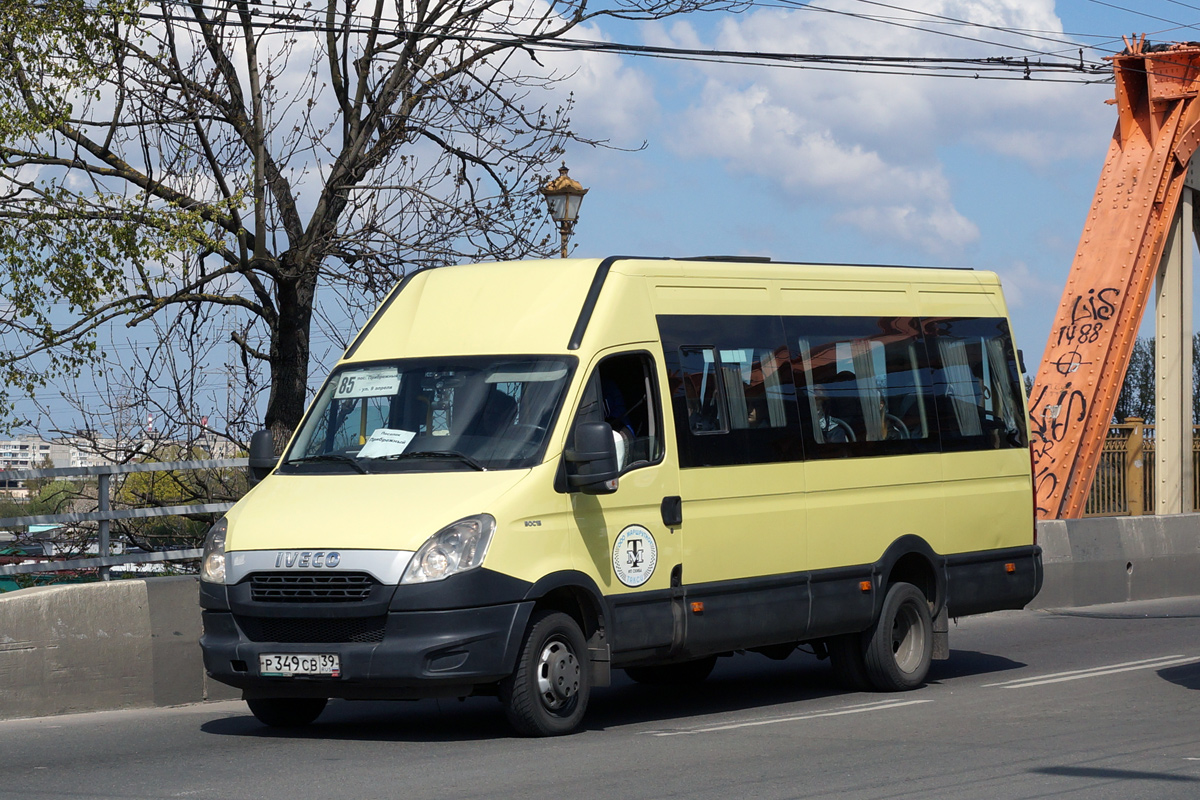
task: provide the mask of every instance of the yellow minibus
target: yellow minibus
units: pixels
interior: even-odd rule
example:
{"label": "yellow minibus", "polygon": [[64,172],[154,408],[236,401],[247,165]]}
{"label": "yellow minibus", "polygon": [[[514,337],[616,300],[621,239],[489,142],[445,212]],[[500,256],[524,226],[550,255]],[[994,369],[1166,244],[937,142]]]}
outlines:
{"label": "yellow minibus", "polygon": [[1000,283],[993,273],[970,270],[776,263],[748,258],[611,258],[448,266],[416,272],[397,284],[333,369],[280,458],[264,430],[251,441],[251,470],[262,480],[208,533],[202,562],[203,654],[209,676],[240,689],[256,717],[269,726],[299,726],[315,720],[330,698],[371,700],[496,695],[515,729],[525,735],[560,735],[578,728],[593,687],[607,685],[615,668],[639,682],[680,683],[704,680],[719,657],[749,650],[780,659],[805,644],[851,689],[894,691],[920,687],[934,658],[948,657],[948,618],[1026,606],[1041,586],[1024,391]]}

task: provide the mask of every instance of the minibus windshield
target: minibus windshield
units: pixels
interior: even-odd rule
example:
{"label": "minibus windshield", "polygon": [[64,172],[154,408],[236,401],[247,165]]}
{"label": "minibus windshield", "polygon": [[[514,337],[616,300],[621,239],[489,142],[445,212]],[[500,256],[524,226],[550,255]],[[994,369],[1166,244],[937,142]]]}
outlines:
{"label": "minibus windshield", "polygon": [[538,464],[575,364],[574,358],[549,356],[531,357],[478,356],[437,359],[415,359],[341,367],[329,378],[281,467],[287,472],[381,472],[516,469]]}

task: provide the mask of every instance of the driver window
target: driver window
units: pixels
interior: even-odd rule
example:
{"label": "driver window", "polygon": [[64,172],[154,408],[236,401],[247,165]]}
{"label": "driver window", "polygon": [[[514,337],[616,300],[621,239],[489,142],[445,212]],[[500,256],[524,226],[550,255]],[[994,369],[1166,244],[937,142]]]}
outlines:
{"label": "driver window", "polygon": [[621,472],[659,461],[663,453],[660,415],[652,361],[646,354],[625,354],[606,358],[594,371],[585,388],[575,423],[604,421],[612,428]]}

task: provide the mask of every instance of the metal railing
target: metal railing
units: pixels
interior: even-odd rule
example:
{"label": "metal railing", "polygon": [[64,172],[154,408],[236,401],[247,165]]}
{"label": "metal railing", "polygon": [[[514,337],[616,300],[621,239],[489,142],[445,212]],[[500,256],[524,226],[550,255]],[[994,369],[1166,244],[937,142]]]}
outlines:
{"label": "metal railing", "polygon": [[116,509],[111,508],[111,480],[114,475],[171,471],[189,471],[246,467],[248,458],[127,464],[74,468],[59,468],[28,470],[6,470],[2,473],[5,480],[21,481],[42,478],[62,478],[97,477],[97,511],[0,518],[0,527],[97,522],[97,557],[18,564],[0,565],[0,576],[99,568],[102,579],[108,580],[110,568],[114,566],[196,559],[201,556],[201,549],[195,548],[111,555],[111,521],[206,513],[223,513],[233,506],[233,502],[203,503],[159,507]]}
{"label": "metal railing", "polygon": [[[1092,484],[1083,516],[1138,516],[1154,512],[1156,505],[1155,457],[1156,453],[1155,426],[1136,418],[1128,418],[1125,423],[1112,425],[1102,450],[1101,459]],[[1192,508],[1200,509],[1200,424],[1193,427],[1192,454],[1192,479],[1191,494]]]}

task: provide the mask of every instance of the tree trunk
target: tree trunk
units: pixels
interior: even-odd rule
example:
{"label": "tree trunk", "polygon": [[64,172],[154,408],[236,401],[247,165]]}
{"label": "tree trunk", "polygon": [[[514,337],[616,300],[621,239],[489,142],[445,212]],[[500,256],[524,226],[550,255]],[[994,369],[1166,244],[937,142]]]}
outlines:
{"label": "tree trunk", "polygon": [[290,269],[289,256],[285,253],[284,260],[285,274],[298,276],[282,278],[277,285],[278,323],[272,333],[270,356],[272,382],[264,423],[273,435],[276,451],[280,453],[300,423],[306,405],[310,352],[310,329],[316,285],[316,270]]}

